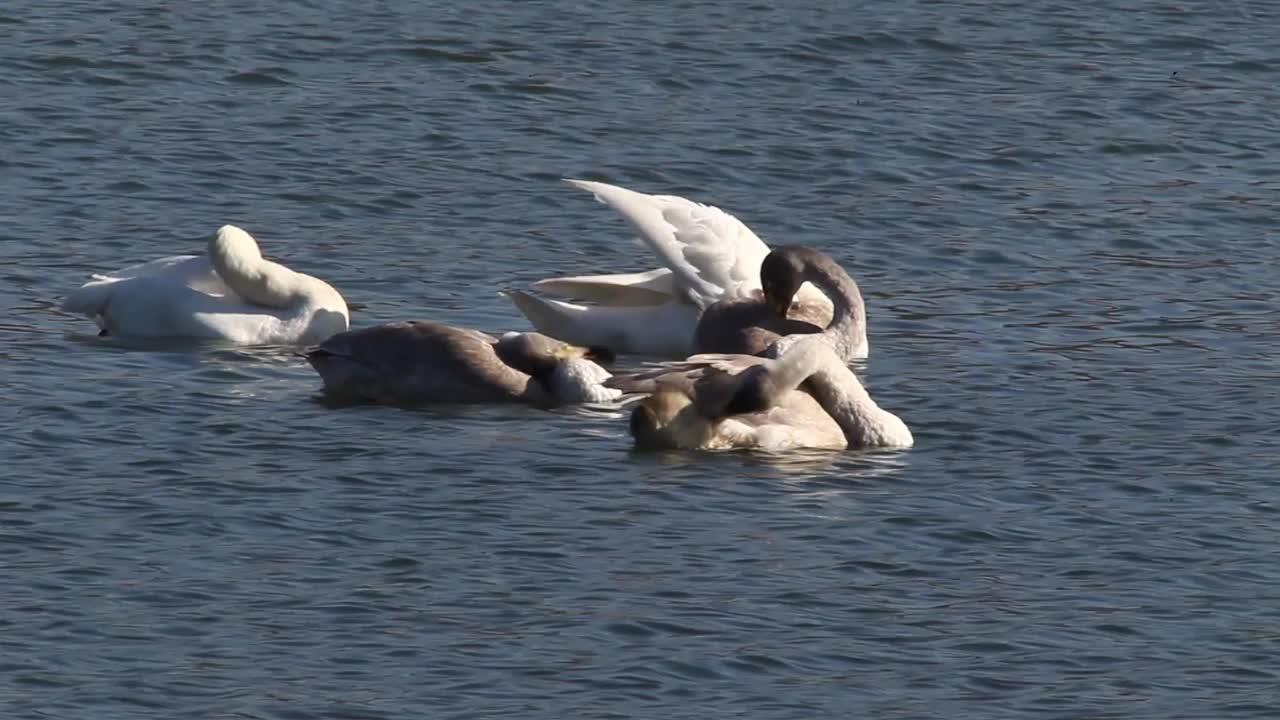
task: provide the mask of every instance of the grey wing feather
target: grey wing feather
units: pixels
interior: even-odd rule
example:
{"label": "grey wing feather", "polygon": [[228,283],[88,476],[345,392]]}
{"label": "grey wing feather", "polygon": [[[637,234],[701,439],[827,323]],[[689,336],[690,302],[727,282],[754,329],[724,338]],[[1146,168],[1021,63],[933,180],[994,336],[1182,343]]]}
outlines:
{"label": "grey wing feather", "polygon": [[678,362],[664,364],[654,369],[615,376],[606,381],[605,385],[630,393],[652,394],[665,390],[680,392],[690,398],[700,413],[707,417],[719,417],[741,387],[751,368],[767,365],[770,361],[761,357],[733,354],[700,354]]}

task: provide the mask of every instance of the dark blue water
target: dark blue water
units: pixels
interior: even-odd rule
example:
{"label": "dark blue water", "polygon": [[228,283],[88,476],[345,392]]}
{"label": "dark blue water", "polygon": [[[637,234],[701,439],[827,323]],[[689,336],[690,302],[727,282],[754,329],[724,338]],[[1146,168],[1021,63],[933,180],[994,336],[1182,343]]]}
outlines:
{"label": "dark blue water", "polygon": [[[1280,703],[1280,466],[1276,270],[1280,257],[1280,9],[1272,2],[809,3],[416,2],[17,3],[0,8],[0,708],[3,718],[880,718],[1274,718]],[[318,377],[281,349],[129,350],[93,337],[93,325],[51,309],[90,273],[191,249],[223,222],[244,225],[274,257],[333,282],[357,308],[353,323],[424,317],[496,330],[526,327],[497,291],[551,275],[653,267],[611,211],[556,179],[586,177],[713,202],[738,215],[768,241],[812,243],[844,262],[868,295],[872,351],[865,375],[875,397],[913,426],[917,448],[892,454],[634,454],[620,414],[599,411],[330,409],[318,402]]]}

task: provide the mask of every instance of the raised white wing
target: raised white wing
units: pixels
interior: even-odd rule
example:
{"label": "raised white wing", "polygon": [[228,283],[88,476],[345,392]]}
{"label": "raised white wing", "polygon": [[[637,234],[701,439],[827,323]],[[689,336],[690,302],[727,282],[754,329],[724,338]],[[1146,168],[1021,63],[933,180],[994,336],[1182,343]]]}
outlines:
{"label": "raised white wing", "polygon": [[677,295],[703,309],[721,299],[743,296],[760,287],[760,265],[770,249],[746,225],[732,215],[712,206],[699,203],[677,196],[644,194],[604,183],[578,180],[565,180],[575,186],[593,193],[599,201],[619,212],[640,235],[641,239],[672,272]]}

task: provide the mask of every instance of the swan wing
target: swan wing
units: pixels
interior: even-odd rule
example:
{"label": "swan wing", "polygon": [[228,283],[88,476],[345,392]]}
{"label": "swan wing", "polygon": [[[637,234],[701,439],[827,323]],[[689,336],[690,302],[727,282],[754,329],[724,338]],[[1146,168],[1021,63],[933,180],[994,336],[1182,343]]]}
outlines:
{"label": "swan wing", "polygon": [[676,292],[672,272],[664,267],[644,272],[577,276],[545,279],[533,283],[532,288],[549,294],[579,299],[605,305],[633,306],[638,305],[656,305],[672,301]]}
{"label": "swan wing", "polygon": [[372,326],[337,334],[306,352],[306,358],[321,377],[328,393],[392,404],[414,404],[438,402],[499,402],[520,400],[530,378],[503,363],[495,354],[492,337],[478,331],[427,321],[403,321]]}
{"label": "swan wing", "polygon": [[734,216],[716,207],[695,202],[677,196],[644,194],[604,183],[578,180],[565,180],[570,184],[593,193],[597,199],[621,214],[640,235],[641,240],[656,254],[664,266],[672,271],[677,293],[686,301],[702,309],[725,297],[735,297],[760,286],[759,276],[760,266],[769,249],[749,228]]}
{"label": "swan wing", "polygon": [[247,304],[233,294],[214,295],[189,287],[181,278],[162,274],[139,276],[108,283],[96,314],[99,323],[109,335],[145,338],[175,337],[221,339],[239,343],[254,343],[271,334],[281,321],[265,309]]}
{"label": "swan wing", "polygon": [[103,275],[94,275],[95,280],[122,280],[145,277],[164,278],[210,294],[230,294],[231,291],[218,275],[206,255],[180,255],[161,258],[137,264]]}
{"label": "swan wing", "polygon": [[507,296],[538,331],[571,344],[606,347],[618,354],[629,353],[674,357],[686,356],[690,351],[698,316],[697,308],[674,300],[658,305],[585,305],[543,298],[517,290],[508,290]]}
{"label": "swan wing", "polygon": [[636,393],[651,394],[663,391],[675,391],[689,398],[704,417],[720,417],[728,411],[732,403],[749,381],[746,373],[753,368],[766,366],[765,373],[775,361],[749,356],[704,354],[691,357],[684,361],[658,364],[651,369],[617,375],[605,381],[606,386],[618,389],[628,394]]}

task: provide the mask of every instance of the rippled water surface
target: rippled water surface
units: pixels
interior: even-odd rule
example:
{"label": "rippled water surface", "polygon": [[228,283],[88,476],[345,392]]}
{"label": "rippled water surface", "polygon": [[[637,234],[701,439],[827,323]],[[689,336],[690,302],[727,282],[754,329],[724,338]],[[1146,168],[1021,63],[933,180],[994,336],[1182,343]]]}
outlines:
{"label": "rippled water surface", "polygon": [[[1124,718],[1274,718],[1280,703],[1280,546],[1276,280],[1280,249],[1280,7],[1271,2],[791,3],[466,2],[96,3],[16,1],[0,7],[0,538],[0,715],[6,718]],[[635,454],[620,413],[601,411],[331,409],[318,402],[318,377],[285,348],[131,349],[94,337],[92,324],[52,308],[90,273],[193,249],[226,221],[249,228],[272,256],[331,281],[356,305],[354,324],[425,317],[495,330],[526,327],[497,291],[553,274],[651,268],[619,218],[557,178],[585,177],[712,202],[738,215],[768,241],[812,243],[846,264],[868,295],[872,352],[865,374],[873,395],[912,424],[918,447],[900,454]]]}

